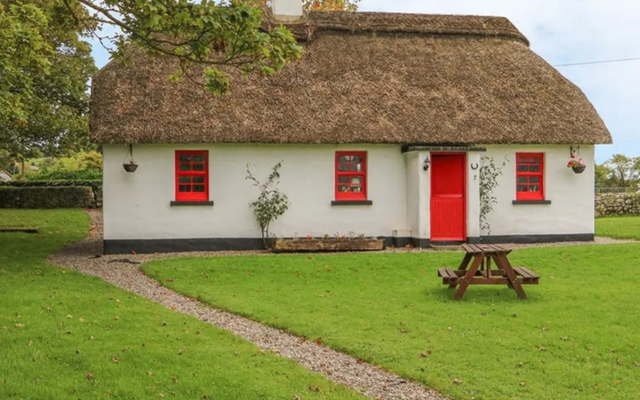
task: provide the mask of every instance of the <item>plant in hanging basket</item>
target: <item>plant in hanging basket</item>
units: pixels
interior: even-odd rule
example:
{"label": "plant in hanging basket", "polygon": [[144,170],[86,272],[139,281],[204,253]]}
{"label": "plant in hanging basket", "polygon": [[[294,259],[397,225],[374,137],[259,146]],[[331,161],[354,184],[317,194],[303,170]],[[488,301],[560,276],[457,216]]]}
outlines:
{"label": "plant in hanging basket", "polygon": [[572,158],[567,164],[567,167],[572,169],[574,173],[578,174],[584,172],[585,168],[586,170],[586,166],[580,157],[579,159]]}
{"label": "plant in hanging basket", "polygon": [[131,173],[135,172],[139,165],[132,161],[128,162],[130,163],[124,163],[123,166],[126,172]]}

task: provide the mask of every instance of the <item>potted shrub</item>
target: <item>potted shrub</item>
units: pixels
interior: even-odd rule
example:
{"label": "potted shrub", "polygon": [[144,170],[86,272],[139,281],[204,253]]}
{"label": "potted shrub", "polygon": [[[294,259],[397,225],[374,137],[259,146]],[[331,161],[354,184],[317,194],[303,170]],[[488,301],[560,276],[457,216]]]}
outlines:
{"label": "potted shrub", "polygon": [[586,166],[580,157],[579,159],[572,158],[567,164],[567,167],[572,169],[574,173],[578,174],[583,173],[586,168]]}

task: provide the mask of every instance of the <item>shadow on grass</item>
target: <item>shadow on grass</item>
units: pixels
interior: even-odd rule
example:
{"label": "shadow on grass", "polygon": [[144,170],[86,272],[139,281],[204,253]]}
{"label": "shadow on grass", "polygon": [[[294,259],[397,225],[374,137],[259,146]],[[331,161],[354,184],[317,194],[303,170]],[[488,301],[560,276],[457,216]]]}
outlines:
{"label": "shadow on grass", "polygon": [[519,301],[524,302],[537,302],[544,301],[535,290],[535,286],[529,285],[524,285],[524,289],[528,299],[519,299],[516,292],[512,289],[506,286],[487,286],[471,285],[466,291],[462,301],[454,300],[454,296],[458,288],[449,288],[446,284],[440,287],[427,288],[422,292],[427,296],[439,302],[444,302],[461,303],[468,302],[488,304],[493,304],[500,302],[510,303]]}

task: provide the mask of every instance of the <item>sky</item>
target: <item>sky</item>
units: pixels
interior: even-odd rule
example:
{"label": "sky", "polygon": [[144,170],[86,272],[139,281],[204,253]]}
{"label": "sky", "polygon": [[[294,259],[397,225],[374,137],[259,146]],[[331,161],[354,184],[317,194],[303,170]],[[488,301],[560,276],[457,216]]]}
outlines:
{"label": "sky", "polygon": [[[532,49],[552,65],[609,60],[640,58],[640,1],[633,0],[422,0],[361,0],[359,11],[470,15],[493,15],[507,17],[530,40]],[[556,67],[562,74],[582,89],[594,105],[612,134],[614,145],[599,145],[596,149],[596,161],[602,163],[618,152],[633,157],[640,156],[640,60],[633,61],[562,67]],[[99,68],[108,61],[108,54],[98,43],[93,43],[93,54]]]}

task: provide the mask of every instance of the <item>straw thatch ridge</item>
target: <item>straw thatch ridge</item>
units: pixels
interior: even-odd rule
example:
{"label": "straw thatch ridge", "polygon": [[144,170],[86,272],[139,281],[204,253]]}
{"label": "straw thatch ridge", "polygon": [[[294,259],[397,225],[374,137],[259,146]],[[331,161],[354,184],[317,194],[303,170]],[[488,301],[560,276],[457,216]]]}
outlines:
{"label": "straw thatch ridge", "polygon": [[[380,13],[313,11],[310,17],[306,17],[296,24],[288,24],[289,29],[293,32],[298,40],[310,40],[318,33],[324,31],[344,31],[354,33],[370,32],[438,34],[440,35],[489,36],[509,38],[520,41],[529,46],[529,41],[507,18],[501,17],[446,15],[407,14],[401,13]],[[267,26],[274,26],[279,24],[271,15],[267,15]]]}
{"label": "straw thatch ridge", "polygon": [[305,47],[303,58],[273,77],[247,76],[231,70],[232,94],[221,98],[206,94],[201,86],[185,81],[178,83],[170,82],[167,76],[176,70],[176,61],[165,58],[148,59],[144,54],[133,54],[130,67],[116,60],[102,69],[93,80],[91,106],[91,128],[93,140],[100,143],[411,143],[489,144],[508,143],[591,144],[612,142],[608,130],[584,93],[528,48],[527,40],[505,18],[326,12],[311,12],[303,22],[291,25]]}

